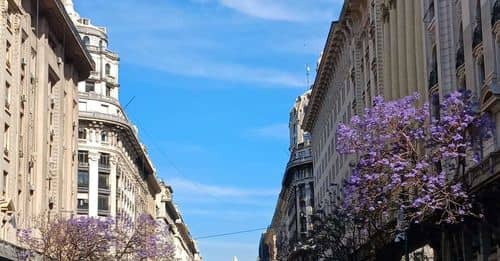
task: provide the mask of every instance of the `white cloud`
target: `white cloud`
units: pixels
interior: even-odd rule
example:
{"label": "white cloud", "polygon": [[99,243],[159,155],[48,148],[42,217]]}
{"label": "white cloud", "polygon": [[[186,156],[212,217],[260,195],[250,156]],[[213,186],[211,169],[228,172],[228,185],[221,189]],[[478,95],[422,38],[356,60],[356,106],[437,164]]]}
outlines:
{"label": "white cloud", "polygon": [[288,124],[284,123],[278,123],[251,129],[248,132],[248,134],[253,137],[272,139],[283,140],[287,140],[289,137],[289,128]]}
{"label": "white cloud", "polygon": [[337,7],[338,0],[318,0],[314,1],[294,0],[218,0],[221,4],[227,7],[238,11],[247,15],[263,19],[271,20],[284,21],[298,22],[312,20],[332,20],[333,12],[333,7]]}
{"label": "white cloud", "polygon": [[275,197],[279,192],[279,190],[271,189],[251,189],[231,187],[204,184],[193,181],[186,179],[178,178],[167,179],[167,183],[172,186],[176,195],[179,191],[182,194],[198,195],[219,198],[244,198],[267,197]]}

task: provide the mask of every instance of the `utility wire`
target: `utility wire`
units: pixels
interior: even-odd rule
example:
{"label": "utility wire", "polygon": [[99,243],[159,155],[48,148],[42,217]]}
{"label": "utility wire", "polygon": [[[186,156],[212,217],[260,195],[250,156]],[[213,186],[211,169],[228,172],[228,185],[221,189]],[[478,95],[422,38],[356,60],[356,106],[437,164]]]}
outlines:
{"label": "utility wire", "polygon": [[218,237],[222,237],[232,235],[247,233],[252,232],[263,230],[267,229],[267,227],[263,227],[265,228],[261,228],[248,230],[233,232],[218,234],[203,236],[195,238],[195,240],[204,239],[214,238]]}

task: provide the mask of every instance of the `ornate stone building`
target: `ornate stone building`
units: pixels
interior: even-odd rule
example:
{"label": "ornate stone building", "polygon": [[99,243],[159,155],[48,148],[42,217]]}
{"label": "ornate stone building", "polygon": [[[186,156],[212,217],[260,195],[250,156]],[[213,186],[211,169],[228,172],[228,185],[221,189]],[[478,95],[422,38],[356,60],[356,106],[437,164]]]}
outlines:
{"label": "ornate stone building", "polygon": [[[282,183],[282,189],[279,196],[271,226],[266,235],[266,240],[261,242],[265,244],[262,247],[274,252],[268,256],[275,255],[278,260],[310,260],[310,247],[306,242],[311,226],[311,215],[313,214],[314,198],[314,189],[312,167],[312,158],[309,134],[303,131],[301,127],[304,115],[309,102],[310,90],[298,97],[290,113],[289,125],[290,135],[290,151],[291,155],[285,171]],[[268,241],[272,236],[273,246]],[[274,245],[275,249],[271,249]]]}
{"label": "ornate stone building", "polygon": [[78,136],[77,206],[76,213],[93,216],[113,216],[120,215],[127,216],[133,219],[140,214],[145,213],[155,216],[156,212],[156,194],[161,191],[156,175],[155,170],[144,146],[139,139],[137,128],[129,121],[118,100],[119,88],[119,56],[108,49],[108,40],[106,28],[93,25],[89,19],[80,17],[75,11],[71,0],[65,0],[65,5],[79,32],[83,43],[89,52],[96,65],[89,78],[78,83],[78,103],[79,113]]}
{"label": "ornate stone building", "polygon": [[[350,164],[354,159],[337,155],[335,147],[335,131],[339,123],[348,122],[353,115],[361,113],[363,108],[369,107],[374,96],[382,95],[387,99],[395,99],[417,92],[426,100],[430,101],[432,115],[438,118],[440,102],[446,94],[459,89],[471,90],[477,102],[477,110],[490,116],[496,126],[495,133],[491,139],[485,140],[480,144],[482,161],[478,164],[470,164],[463,175],[467,179],[485,211],[485,220],[481,223],[468,223],[463,230],[443,233],[427,230],[427,235],[418,234],[410,247],[412,251],[429,244],[439,260],[500,260],[500,233],[497,228],[499,223],[498,188],[500,164],[500,110],[498,99],[500,94],[498,74],[500,70],[500,0],[420,0],[416,1],[394,0],[346,0],[344,4],[339,20],[332,25],[319,65],[309,107],[305,117],[304,130],[311,132],[315,186],[316,207],[325,209],[342,201],[342,186],[350,172]],[[396,260],[399,249],[392,248]]]}
{"label": "ornate stone building", "polygon": [[16,229],[30,227],[35,217],[49,213],[71,215],[76,207],[76,176],[69,173],[76,173],[77,161],[78,98],[77,83],[87,78],[94,65],[89,54],[81,43],[78,33],[60,0],[0,0],[0,83],[2,87],[0,98],[2,111],[0,115],[3,137],[0,141],[2,152],[0,183],[0,258],[15,259],[13,247],[16,243]]}
{"label": "ornate stone building", "polygon": [[180,261],[201,261],[202,259],[196,244],[191,235],[186,224],[184,222],[180,212],[173,201],[173,191],[171,187],[162,182],[160,183],[161,189],[161,193],[157,194],[157,219],[163,224],[168,227],[174,249],[174,259]]}
{"label": "ornate stone building", "polygon": [[426,96],[424,67],[421,5],[421,1],[349,0],[344,3],[338,22],[332,23],[324,49],[318,63],[317,74],[312,90],[310,104],[304,120],[303,129],[311,133],[314,175],[315,206],[328,211],[330,207],[341,202],[343,191],[342,185],[350,172],[349,164],[353,159],[337,154],[335,144],[335,131],[339,123],[348,122],[352,116],[361,112],[366,107],[371,106],[374,97],[382,95],[387,99],[394,99],[418,92]]}

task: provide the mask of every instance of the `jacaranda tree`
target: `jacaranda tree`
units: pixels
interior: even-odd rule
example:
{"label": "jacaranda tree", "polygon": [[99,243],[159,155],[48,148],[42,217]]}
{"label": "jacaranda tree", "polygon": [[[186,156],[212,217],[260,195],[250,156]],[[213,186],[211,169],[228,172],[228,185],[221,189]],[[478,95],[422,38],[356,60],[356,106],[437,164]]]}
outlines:
{"label": "jacaranda tree", "polygon": [[486,117],[482,117],[474,111],[470,92],[452,92],[441,103],[438,117],[430,117],[429,105],[417,106],[418,95],[413,95],[399,100],[386,102],[380,97],[375,98],[373,107],[365,109],[363,114],[352,118],[349,124],[341,124],[337,131],[337,149],[340,154],[353,155],[357,160],[346,186],[344,203],[343,207],[349,217],[368,230],[364,234],[369,234],[370,229],[375,230],[382,228],[387,229],[387,225],[398,216],[398,223],[408,225],[413,223],[428,222],[435,224],[452,224],[461,222],[466,216],[476,216],[480,214],[474,209],[472,199],[468,192],[468,185],[464,177],[465,163],[478,159],[478,150],[477,145],[481,139],[488,138],[490,127]]}
{"label": "jacaranda tree", "polygon": [[55,217],[46,217],[36,220],[34,228],[18,230],[18,239],[24,250],[19,251],[19,260],[30,260],[37,256],[41,256],[43,260],[66,261],[89,260],[172,260],[173,249],[168,239],[168,232],[152,218],[146,215],[140,215],[135,222],[125,218],[97,218],[85,216],[69,218]]}

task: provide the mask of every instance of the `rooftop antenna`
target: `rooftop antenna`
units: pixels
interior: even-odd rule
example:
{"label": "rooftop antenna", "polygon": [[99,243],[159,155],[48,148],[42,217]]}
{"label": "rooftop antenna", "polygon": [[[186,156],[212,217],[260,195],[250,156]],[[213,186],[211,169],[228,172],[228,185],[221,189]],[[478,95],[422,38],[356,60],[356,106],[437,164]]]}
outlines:
{"label": "rooftop antenna", "polygon": [[307,89],[311,88],[310,87],[310,68],[309,64],[306,64],[306,79]]}
{"label": "rooftop antenna", "polygon": [[[307,62],[305,66],[306,72],[306,85],[307,83],[306,89],[307,91],[310,87],[310,67],[308,63]],[[306,49],[307,45],[308,44],[304,43],[304,49]]]}

